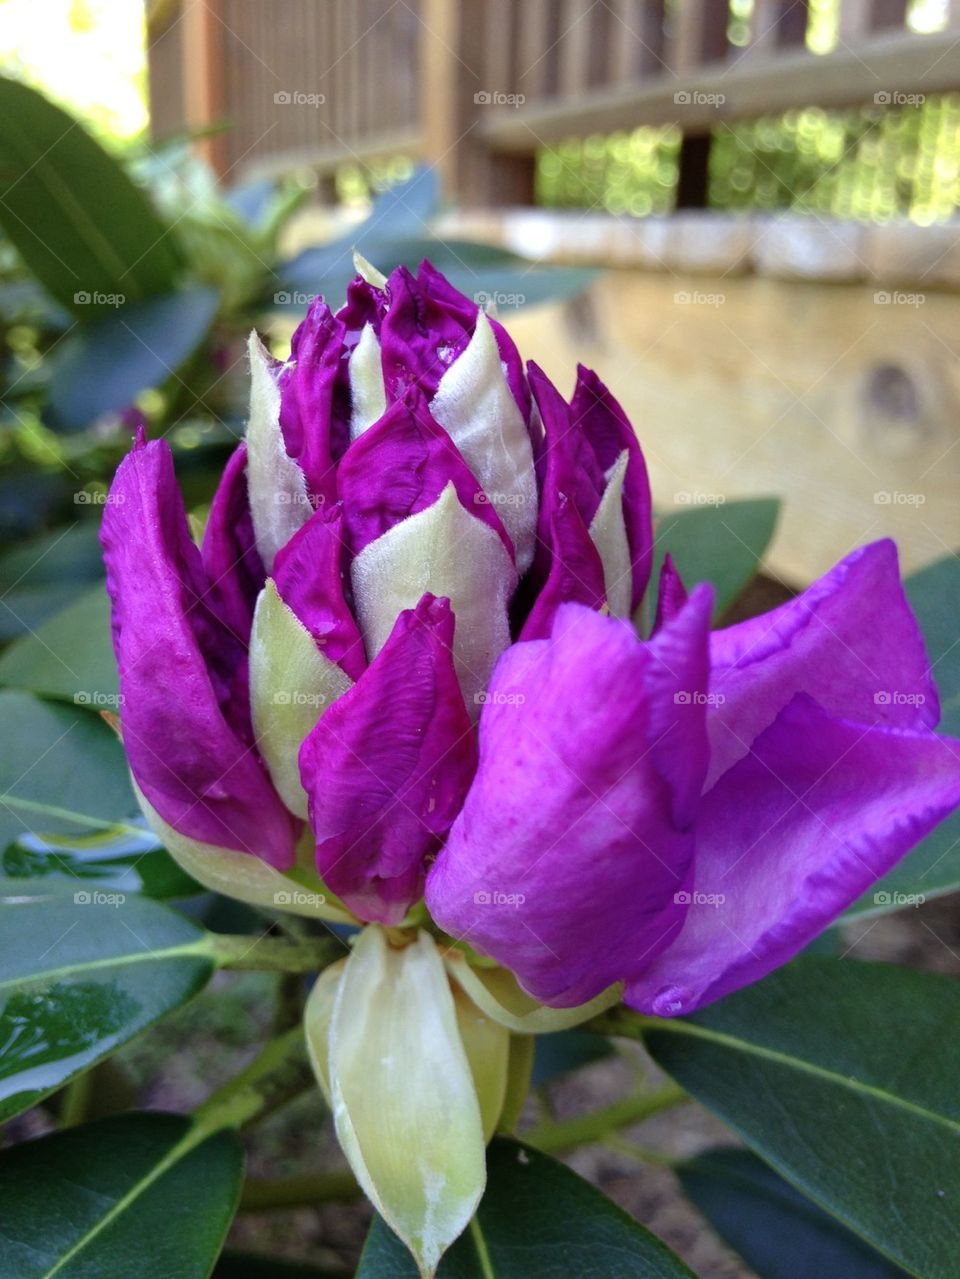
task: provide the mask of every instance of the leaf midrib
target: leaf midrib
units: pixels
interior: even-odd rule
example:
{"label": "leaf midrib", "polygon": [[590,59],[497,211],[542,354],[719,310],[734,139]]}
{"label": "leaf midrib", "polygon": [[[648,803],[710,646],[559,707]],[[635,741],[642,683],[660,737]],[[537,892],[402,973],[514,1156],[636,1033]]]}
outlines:
{"label": "leaf midrib", "polygon": [[647,1029],[653,1033],[673,1033],[697,1038],[771,1061],[800,1073],[806,1073],[888,1105],[894,1106],[945,1127],[954,1134],[960,1135],[960,1122],[930,1110],[920,1104],[853,1077],[841,1074],[806,1059],[791,1056],[784,1052],[686,1021],[677,1020],[672,1022],[660,1021]]}
{"label": "leaf midrib", "polygon": [[116,956],[80,962],[36,973],[0,980],[0,994],[10,990],[48,982],[103,969],[145,962],[160,962],[173,958],[205,958],[215,963],[215,948],[207,936],[180,945],[159,950],[149,950],[127,953]]}

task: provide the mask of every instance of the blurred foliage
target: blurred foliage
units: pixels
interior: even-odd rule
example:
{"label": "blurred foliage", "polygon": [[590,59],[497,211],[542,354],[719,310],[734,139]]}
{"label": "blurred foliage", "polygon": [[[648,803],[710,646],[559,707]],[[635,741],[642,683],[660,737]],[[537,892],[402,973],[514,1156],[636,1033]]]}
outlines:
{"label": "blurred foliage", "polygon": [[[918,105],[878,106],[848,111],[802,110],[731,126],[723,124],[716,130],[710,161],[709,205],[718,209],[783,209],[875,222],[905,216],[922,225],[950,219],[960,202],[960,94],[931,96]],[[538,162],[537,201],[549,207],[585,207],[638,216],[668,213],[673,206],[680,141],[679,128],[668,126],[573,140],[543,151]]]}

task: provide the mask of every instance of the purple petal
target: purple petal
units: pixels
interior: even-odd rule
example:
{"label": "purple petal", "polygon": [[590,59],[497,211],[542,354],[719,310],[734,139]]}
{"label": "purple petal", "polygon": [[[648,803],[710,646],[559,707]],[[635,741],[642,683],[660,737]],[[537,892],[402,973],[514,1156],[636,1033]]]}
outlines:
{"label": "purple petal", "polygon": [[688,598],[687,591],[671,556],[668,551],[665,556],[660,573],[656,612],[653,628],[654,634],[681,611]]}
{"label": "purple petal", "polygon": [[276,555],[273,575],[279,595],[313,637],[320,651],[356,681],[366,668],[363,642],[355,620],[345,600],[342,573],[344,550],[341,507],[320,507]]}
{"label": "purple petal", "polygon": [[379,339],[381,324],[387,308],[387,300],[385,292],[371,284],[360,276],[356,276],[347,287],[345,304],[337,313],[336,319],[344,326],[346,347],[352,348],[358,340],[363,329],[367,323],[371,324]]}
{"label": "purple petal", "polygon": [[456,677],[451,654],[455,622],[447,601],[425,595],[416,609],[402,612],[388,641],[360,680],[326,711],[300,750],[301,777],[309,800],[310,822],[317,840],[317,867],[324,880],[362,918],[389,924],[398,923],[421,894],[425,858],[436,850],[459,810],[476,763],[473,730]]}
{"label": "purple petal", "polygon": [[704,801],[697,827],[696,867],[687,919],[676,941],[627,987],[626,1000],[641,1011],[661,1015],[687,1013],[769,973],[801,950],[960,803],[960,742],[937,736],[926,729],[872,728],[833,716],[807,696],[799,694],[755,742],[752,752],[723,776]]}
{"label": "purple petal", "polygon": [[427,903],[439,926],[510,968],[532,996],[560,1007],[585,1002],[618,980],[635,976],[671,941],[682,923],[686,907],[675,896],[687,888],[694,846],[690,825],[706,767],[705,699],[711,590],[700,587],[681,616],[647,644],[626,624],[572,604],[560,609],[551,639],[514,645],[499,659],[481,717],[479,768],[461,814],[427,879]]}
{"label": "purple petal", "polygon": [[752,742],[798,691],[810,694],[832,714],[864,723],[911,727],[934,727],[939,720],[939,704],[921,634],[900,585],[896,546],[886,539],[856,550],[801,595],[766,614],[723,630],[711,636],[712,691],[718,702],[710,717],[711,782],[748,751]]}
{"label": "purple petal", "polygon": [[212,502],[202,544],[203,567],[210,584],[208,598],[214,611],[226,626],[244,645],[248,644],[256,599],[265,582],[265,572],[256,547],[253,525],[249,507],[246,476],[246,445],[240,444],[229,459]]}
{"label": "purple petal", "polygon": [[[596,374],[581,365],[578,369],[578,379],[571,405],[571,417],[575,428],[582,432],[592,451],[601,475],[607,475],[623,451],[628,453],[622,501],[624,519],[633,571],[632,608],[638,607],[646,588],[651,571],[653,542],[651,494],[645,461],[637,437],[623,409]],[[588,525],[595,509],[584,515]]]}
{"label": "purple petal", "polygon": [[345,326],[331,312],[321,296],[311,303],[306,316],[293,335],[290,360],[280,371],[278,382],[281,393],[280,422],[288,455],[298,462],[305,475],[310,493],[316,503],[336,501],[335,461],[342,455],[349,439],[349,389],[343,357]]}
{"label": "purple petal", "polygon": [[500,519],[447,432],[432,418],[421,395],[414,388],[389,408],[381,419],[356,439],[343,458],[338,475],[348,541],[354,556],[401,521],[434,504],[449,482],[453,483],[461,505],[497,533],[513,560],[513,546]]}
{"label": "purple petal", "polygon": [[248,703],[236,696],[235,677],[241,645],[205,603],[208,587],[199,552],[191,541],[168,445],[160,441],[137,445],[119,466],[100,530],[107,569],[107,585],[113,606],[113,636],[120,677],[123,738],[131,770],[142,791],[163,820],[186,836],[218,846],[253,853],[280,870],[291,866],[299,824],[280,801],[254,748]]}

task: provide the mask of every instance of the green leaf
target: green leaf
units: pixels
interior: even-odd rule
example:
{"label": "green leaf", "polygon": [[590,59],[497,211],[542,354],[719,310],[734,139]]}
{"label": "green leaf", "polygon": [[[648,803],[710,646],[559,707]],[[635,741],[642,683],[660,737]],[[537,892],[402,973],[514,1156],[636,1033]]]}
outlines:
{"label": "green leaf", "polygon": [[113,829],[138,813],[121,744],[105,723],[82,708],[47,702],[25,692],[9,690],[0,692],[0,820],[0,847],[5,847],[23,833],[74,834]]}
{"label": "green leaf", "polygon": [[95,710],[116,709],[118,688],[117,673],[110,633],[110,603],[103,584],[88,589],[60,611],[14,642],[0,657],[0,684],[70,701],[78,706]]}
{"label": "green leaf", "polygon": [[0,1122],[28,1108],[197,993],[212,975],[213,958],[203,950],[205,934],[187,919],[147,899],[87,885],[43,884],[29,881],[0,881],[0,1046]]}
{"label": "green leaf", "polygon": [[574,1029],[535,1036],[535,1054],[531,1086],[538,1087],[570,1072],[608,1057],[614,1052],[610,1040],[591,1032]]}
{"label": "green leaf", "polygon": [[[921,626],[940,695],[942,714],[940,732],[960,738],[960,558],[950,556],[910,576],[905,583],[906,594]],[[888,874],[874,885],[847,913],[859,916],[884,913],[910,906],[960,889],[960,812],[943,822]]]}
{"label": "green leaf", "polygon": [[102,414],[127,407],[143,390],[160,385],[175,373],[206,337],[218,308],[219,295],[212,289],[194,288],[116,308],[111,313],[75,330],[58,345],[50,361],[49,399],[54,426],[67,430],[83,429]]}
{"label": "green leaf", "polygon": [[141,892],[152,899],[169,900],[193,896],[206,891],[179,866],[165,849],[157,847],[155,837],[145,828],[141,836],[128,832],[98,832],[88,836],[75,836],[68,840],[43,840],[36,836],[26,835],[0,852],[0,890],[4,879],[49,879],[73,882],[75,888],[89,887],[91,883],[104,889],[128,893]]}
{"label": "green leaf", "polygon": [[811,1275],[847,1279],[902,1279],[905,1272],[875,1252],[781,1178],[749,1151],[731,1148],[711,1150],[675,1168],[685,1192],[718,1233],[749,1265],[761,1279],[810,1279]]}
{"label": "green leaf", "polygon": [[684,1020],[656,1022],[643,1037],[657,1062],[705,1105],[715,1112],[783,1176],[896,1262],[925,1279],[954,1279],[960,1246],[960,1094],[956,1086],[957,1043],[960,1038],[960,985],[933,974],[847,960],[806,958]]}
{"label": "green leaf", "polygon": [[98,538],[98,521],[86,520],[67,530],[61,529],[22,541],[0,556],[0,640],[16,637],[39,626],[103,576],[103,560]]}
{"label": "green leaf", "polygon": [[[691,1272],[656,1238],[580,1177],[553,1159],[507,1138],[496,1138],[488,1149],[488,1186],[474,1222],[448,1252],[437,1270],[437,1279],[559,1279],[568,1276],[601,1276],[605,1279],[692,1279]],[[417,1279],[417,1269],[409,1253],[379,1218],[374,1219],[355,1279]]]}
{"label": "green leaf", "polygon": [[[92,299],[120,294],[132,302],[170,289],[180,265],[175,242],[141,190],[135,186],[117,162],[71,116],[25,84],[0,77],[0,224],[29,268],[52,296],[76,314],[87,317],[110,306]],[[86,295],[91,301],[78,303],[77,296]]]}
{"label": "green leaf", "polygon": [[242,1174],[243,1153],[235,1133],[221,1132],[199,1142],[189,1120],[170,1115],[136,1114],[111,1118],[16,1146],[0,1155],[0,1273],[7,1279],[118,1279],[150,1274],[151,1279],[207,1279],[236,1208]]}
{"label": "green leaf", "polygon": [[773,536],[780,507],[779,498],[757,498],[677,509],[659,514],[655,529],[655,555],[651,589],[649,593],[651,621],[660,571],[666,552],[670,553],[687,588],[699,582],[712,582],[716,593],[714,617],[718,618],[735,599],[756,573],[759,563]]}

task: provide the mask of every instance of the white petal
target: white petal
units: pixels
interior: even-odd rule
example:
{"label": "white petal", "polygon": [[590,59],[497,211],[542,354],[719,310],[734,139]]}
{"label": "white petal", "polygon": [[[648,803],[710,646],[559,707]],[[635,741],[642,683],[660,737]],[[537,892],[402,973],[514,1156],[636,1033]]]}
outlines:
{"label": "white petal", "polygon": [[471,966],[461,951],[450,949],[445,953],[444,961],[449,972],[480,1009],[498,1023],[517,1033],[525,1034],[546,1033],[568,1029],[604,1011],[618,1002],[622,995],[622,986],[613,986],[587,1004],[566,1008],[554,1008],[543,1005],[524,992],[512,974],[503,968],[481,968]]}
{"label": "white petal", "polygon": [[465,349],[443,375],[430,407],[434,417],[448,432],[496,510],[514,544],[518,570],[521,575],[530,567],[534,552],[537,511],[537,492],[532,447],[528,430],[511,391],[502,366],[493,330],[484,311],[479,311],[473,336]]}
{"label": "white petal", "polygon": [[506,1097],[511,1036],[509,1030],[484,1013],[466,994],[461,987],[455,986],[452,990],[459,1032],[470,1067],[480,1107],[485,1141],[489,1141],[496,1131],[503,1112]]}
{"label": "white petal", "polygon": [[331,964],[321,972],[309,994],[304,1010],[304,1028],[308,1052],[313,1069],[328,1107],[333,1106],[330,1082],[330,1029],[337,997],[347,962],[346,958]]}
{"label": "white petal", "polygon": [[308,865],[315,851],[311,832],[306,832],[302,863],[287,874],[279,872],[255,855],[208,844],[181,834],[165,823],[133,781],[134,792],[146,820],[165,848],[186,873],[206,888],[251,905],[264,906],[290,914],[342,923],[356,922],[354,917]]}
{"label": "white petal", "polygon": [[356,609],[368,657],[371,661],[385,643],[401,610],[414,608],[424,593],[449,598],[455,617],[454,659],[468,710],[476,716],[494,663],[510,642],[507,608],[517,583],[517,574],[502,540],[493,529],[461,507],[452,481],[433,505],[404,520],[363,549],[353,562],[351,573]]}
{"label": "white petal", "polygon": [[623,485],[629,458],[628,450],[623,450],[610,471],[601,501],[590,525],[589,533],[602,561],[607,602],[611,615],[618,617],[629,617],[631,613],[632,569],[630,552],[623,510]]}
{"label": "white petal", "polygon": [[308,519],[312,512],[305,477],[299,465],[287,455],[280,425],[280,391],[266,351],[256,333],[252,331],[249,341],[251,376],[249,419],[246,432],[248,493],[257,549],[268,573],[272,570],[276,553]]}
{"label": "white petal", "polygon": [[257,600],[250,641],[249,660],[251,711],[257,743],[277,791],[289,809],[301,818],[307,819],[307,797],[301,784],[298,760],[300,746],[327,707],[352,687],[352,681],[340,667],[320,652],[313,638],[289,607],[280,598],[273,580],[268,579]]}
{"label": "white petal", "polygon": [[385,288],[388,282],[386,277],[355,248],[353,254],[353,263],[356,271],[368,284],[381,290]]}
{"label": "white petal", "polygon": [[458,1030],[454,1006],[443,965],[430,934],[421,931],[416,942],[399,949],[391,946],[381,928],[369,925],[359,935],[338,990],[329,1033],[329,1073],[335,1123],[339,1140],[357,1180],[388,1224],[412,1251],[424,1276],[433,1275],[443,1253],[469,1223],[485,1185],[484,1142],[480,1111],[468,1062]]}
{"label": "white petal", "polygon": [[366,323],[360,337],[349,358],[349,377],[351,393],[351,411],[350,438],[354,441],[386,412],[386,393],[382,370],[380,345],[371,324]]}

